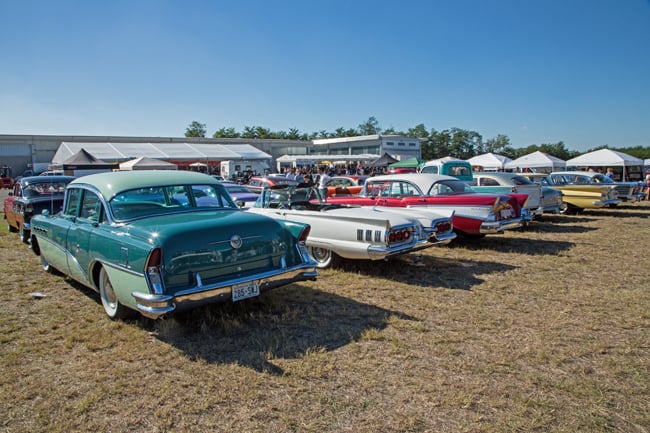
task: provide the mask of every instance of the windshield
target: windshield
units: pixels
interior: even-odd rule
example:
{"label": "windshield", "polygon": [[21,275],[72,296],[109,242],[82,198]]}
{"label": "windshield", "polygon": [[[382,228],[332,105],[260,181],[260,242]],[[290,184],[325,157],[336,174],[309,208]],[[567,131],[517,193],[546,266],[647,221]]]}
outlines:
{"label": "windshield", "polygon": [[196,208],[228,208],[237,209],[236,205],[225,189],[220,185],[181,185],[140,188],[122,192],[115,196],[109,203],[116,220],[124,220],[160,214],[171,213]]}
{"label": "windshield", "polygon": [[260,208],[282,208],[287,209],[303,203],[307,203],[313,200],[317,200],[322,203],[322,199],[317,189],[312,187],[283,186],[283,187],[268,188],[263,190],[253,207]]}

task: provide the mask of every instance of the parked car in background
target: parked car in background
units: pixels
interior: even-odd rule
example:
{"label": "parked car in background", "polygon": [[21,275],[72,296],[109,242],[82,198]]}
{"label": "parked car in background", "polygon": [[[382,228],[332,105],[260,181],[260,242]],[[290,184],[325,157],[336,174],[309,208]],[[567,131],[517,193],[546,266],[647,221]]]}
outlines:
{"label": "parked car in background", "polygon": [[541,216],[543,212],[542,201],[542,189],[540,185],[533,182],[527,178],[515,173],[505,172],[473,172],[473,181],[469,183],[474,191],[484,193],[508,194],[511,193],[521,193],[529,195],[525,206],[530,216],[533,218]]}
{"label": "parked car in background", "polygon": [[249,179],[247,185],[251,191],[259,193],[261,192],[263,188],[268,187],[282,185],[292,185],[296,186],[299,182],[280,175],[271,175],[267,176],[254,176]]}
{"label": "parked car in background", "polygon": [[518,174],[527,178],[533,182],[538,184],[541,186],[542,194],[542,203],[543,213],[547,213],[556,214],[565,212],[566,208],[563,198],[563,192],[556,188],[551,187],[546,180],[547,174],[543,173],[533,173],[523,172]]}
{"label": "parked car in background", "polygon": [[8,196],[4,201],[4,217],[7,221],[9,232],[19,232],[21,240],[26,243],[30,241],[31,220],[34,215],[40,214],[43,210],[47,210],[51,215],[58,212],[62,209],[65,187],[76,177],[70,176],[34,176],[30,177],[23,177],[17,180]]}
{"label": "parked car in background", "polygon": [[367,176],[350,175],[348,176],[334,176],[327,182],[328,192],[328,196],[357,195],[363,187],[364,182]]}
{"label": "parked car in background", "polygon": [[388,170],[388,174],[395,174],[412,173],[416,173],[417,169],[413,167],[397,167],[395,168],[389,168]]}
{"label": "parked car in background", "polygon": [[64,171],[62,170],[48,170],[50,171],[45,171],[39,174],[39,176],[62,176],[64,175]]}
{"label": "parked car in background", "polygon": [[231,182],[222,182],[222,184],[226,189],[236,203],[241,206],[248,207],[252,206],[256,202],[259,197],[259,193],[254,192],[249,189],[248,186],[235,183]]}
{"label": "parked car in background", "polygon": [[565,213],[570,214],[580,213],[585,209],[594,209],[615,206],[621,202],[621,199],[617,197],[617,193],[615,189],[612,185],[593,183],[573,183],[574,175],[569,174],[572,172],[553,172],[546,176],[545,180],[549,186],[562,191],[565,205]]}
{"label": "parked car in background", "polygon": [[155,319],[172,312],[211,302],[237,301],[257,296],[263,291],[294,282],[313,279],[317,276],[316,263],[310,259],[305,242],[309,234],[309,226],[301,223],[279,221],[239,210],[221,183],[208,175],[185,171],[151,171],[113,172],[83,176],[71,182],[66,189],[63,211],[55,215],[45,213],[32,218],[32,249],[40,258],[45,271],[57,270],[86,286],[98,291],[105,313],[112,318],[123,318],[136,311],[149,318]]}
{"label": "parked car in background", "polygon": [[439,213],[433,210],[417,209],[354,207],[328,203],[322,199],[317,188],[313,186],[294,186],[283,185],[264,189],[259,200],[248,212],[262,214],[276,219],[302,222],[311,226],[311,230],[306,242],[312,257],[322,269],[336,264],[345,259],[381,260],[435,246],[446,245],[455,238],[451,216],[453,212]]}
{"label": "parked car in background", "polygon": [[523,227],[526,217],[525,204],[528,196],[524,194],[483,194],[475,192],[466,182],[450,176],[422,173],[408,173],[399,175],[387,175],[368,178],[359,196],[333,197],[327,199],[327,203],[372,206],[403,207],[409,208],[426,207],[440,211],[445,210],[454,211],[453,221],[454,229],[461,236],[478,238],[490,234],[500,234],[507,230]]}
{"label": "parked car in background", "polygon": [[424,163],[418,170],[421,173],[448,175],[467,182],[472,182],[472,165],[467,161],[448,156],[442,158],[431,160]]}
{"label": "parked car in background", "polygon": [[549,181],[552,185],[583,185],[587,184],[606,185],[613,187],[616,190],[618,198],[624,201],[636,202],[644,199],[643,188],[641,182],[617,182],[600,173],[592,171],[568,171],[566,172],[553,172],[548,175]]}

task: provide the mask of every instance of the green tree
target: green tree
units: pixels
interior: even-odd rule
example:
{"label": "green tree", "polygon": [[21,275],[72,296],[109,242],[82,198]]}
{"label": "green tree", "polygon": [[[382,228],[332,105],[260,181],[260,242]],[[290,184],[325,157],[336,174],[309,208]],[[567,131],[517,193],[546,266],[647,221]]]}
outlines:
{"label": "green tree", "polygon": [[186,129],[185,133],[185,137],[205,137],[207,132],[205,124],[197,121],[192,121]]}
{"label": "green tree", "polygon": [[485,140],[483,151],[479,151],[479,154],[486,153],[493,153],[508,156],[507,153],[511,153],[512,149],[509,137],[500,133],[496,137]]}
{"label": "green tree", "polygon": [[354,129],[350,128],[346,129],[342,127],[336,129],[334,133],[329,136],[334,137],[339,137],[337,138],[347,137],[351,137],[358,136],[360,135],[358,131]]}
{"label": "green tree", "polygon": [[400,133],[400,135],[404,135],[410,137],[429,140],[429,132],[426,128],[424,124],[419,124],[412,128],[409,128],[406,133]]}
{"label": "green tree", "polygon": [[299,140],[300,139],[302,134],[300,132],[297,128],[290,128],[287,134],[286,138],[295,140]]}
{"label": "green tree", "polygon": [[439,158],[450,155],[451,149],[451,134],[449,130],[444,130],[439,132],[434,129],[432,129],[429,135],[429,139],[422,148],[422,157],[427,160]]}
{"label": "green tree", "polygon": [[482,137],[478,132],[465,130],[458,128],[452,128],[451,132],[450,151],[449,155],[461,159],[467,159],[476,155],[476,149],[482,147]]}
{"label": "green tree", "polygon": [[228,128],[223,128],[223,127],[218,130],[211,136],[214,138],[240,138],[240,133],[236,132],[235,128],[230,127]]}
{"label": "green tree", "polygon": [[381,128],[379,127],[379,123],[375,117],[371,116],[367,121],[359,125],[358,124],[358,129],[361,135],[370,135],[381,134]]}
{"label": "green tree", "polygon": [[245,126],[243,131],[241,135],[242,138],[254,139],[258,138],[257,131],[258,127],[254,126]]}

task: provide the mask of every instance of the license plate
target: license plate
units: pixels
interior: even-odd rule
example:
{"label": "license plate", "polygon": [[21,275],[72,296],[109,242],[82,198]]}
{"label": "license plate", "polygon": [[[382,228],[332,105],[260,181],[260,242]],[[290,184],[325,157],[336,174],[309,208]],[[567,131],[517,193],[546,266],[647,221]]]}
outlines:
{"label": "license plate", "polygon": [[238,284],[232,286],[232,300],[237,301],[257,296],[259,296],[259,280],[254,280],[249,282]]}
{"label": "license plate", "polygon": [[502,209],[500,212],[502,218],[510,218],[513,216],[512,211],[511,209]]}

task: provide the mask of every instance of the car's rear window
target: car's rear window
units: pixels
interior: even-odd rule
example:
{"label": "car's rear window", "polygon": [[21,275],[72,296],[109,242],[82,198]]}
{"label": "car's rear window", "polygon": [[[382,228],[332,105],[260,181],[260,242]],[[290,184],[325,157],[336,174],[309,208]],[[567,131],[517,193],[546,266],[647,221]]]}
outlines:
{"label": "car's rear window", "polygon": [[142,217],[188,210],[194,208],[237,208],[230,196],[223,187],[215,185],[175,185],[168,186],[140,188],[122,192],[115,196],[110,202],[113,215],[118,220],[127,220]]}
{"label": "car's rear window", "polygon": [[40,196],[63,196],[67,183],[65,182],[40,182],[38,183],[33,183],[26,186],[23,190],[23,196],[27,198],[32,198]]}

